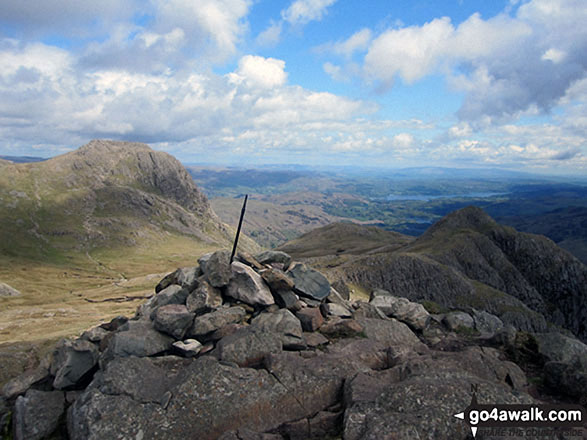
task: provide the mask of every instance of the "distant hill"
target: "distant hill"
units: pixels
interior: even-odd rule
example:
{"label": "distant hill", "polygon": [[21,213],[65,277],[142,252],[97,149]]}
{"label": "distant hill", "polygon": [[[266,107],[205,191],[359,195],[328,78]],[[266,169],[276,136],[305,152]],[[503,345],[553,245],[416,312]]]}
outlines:
{"label": "distant hill", "polygon": [[[500,225],[479,208],[467,207],[446,216],[427,230],[421,237],[394,248],[374,249],[366,255],[349,255],[333,258],[332,249],[345,246],[345,235],[331,233],[332,226],[320,228],[279,249],[287,249],[294,257],[303,258],[315,248],[323,249],[322,255],[314,254],[312,259],[315,264],[320,262],[332,280],[339,279],[366,289],[383,288],[396,295],[445,307],[475,308],[490,312],[518,328],[533,331],[545,331],[550,324],[566,328],[583,340],[587,340],[587,266],[544,236],[518,232],[513,228]],[[348,241],[356,248],[359,234],[353,233]],[[363,245],[372,247],[372,240],[366,239]]]}
{"label": "distant hill", "polygon": [[14,163],[24,163],[39,162],[47,160],[46,158],[37,157],[31,156],[10,156],[0,155],[0,160],[3,160],[8,161]]}

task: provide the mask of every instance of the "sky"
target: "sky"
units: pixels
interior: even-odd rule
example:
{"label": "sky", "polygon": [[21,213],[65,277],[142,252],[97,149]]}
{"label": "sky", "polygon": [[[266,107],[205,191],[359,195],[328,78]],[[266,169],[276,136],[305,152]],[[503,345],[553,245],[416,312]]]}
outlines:
{"label": "sky", "polygon": [[587,0],[102,0],[97,2],[62,0],[0,0],[0,155],[27,155],[49,157],[67,152],[97,138],[144,142],[185,162],[236,165],[284,164],[376,166],[394,168],[424,166],[503,168],[554,174],[587,175]]}

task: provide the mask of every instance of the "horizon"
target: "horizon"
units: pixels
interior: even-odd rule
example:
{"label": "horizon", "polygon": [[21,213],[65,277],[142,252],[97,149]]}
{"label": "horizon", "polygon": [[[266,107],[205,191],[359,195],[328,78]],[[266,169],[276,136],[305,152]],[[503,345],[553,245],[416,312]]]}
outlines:
{"label": "horizon", "polygon": [[91,5],[63,4],[58,0],[47,0],[42,7],[28,2],[4,2],[0,12],[0,155],[50,157],[76,149],[95,138],[146,142],[154,149],[170,153],[184,164],[205,162],[211,165],[254,167],[266,165],[359,167],[395,170],[418,167],[465,169],[494,169],[545,176],[584,176],[587,169],[587,30],[587,4],[579,0],[502,0],[491,2],[476,0],[419,0],[400,5],[375,0],[367,7],[355,0],[283,0],[279,1],[223,0],[128,2],[113,0]]}

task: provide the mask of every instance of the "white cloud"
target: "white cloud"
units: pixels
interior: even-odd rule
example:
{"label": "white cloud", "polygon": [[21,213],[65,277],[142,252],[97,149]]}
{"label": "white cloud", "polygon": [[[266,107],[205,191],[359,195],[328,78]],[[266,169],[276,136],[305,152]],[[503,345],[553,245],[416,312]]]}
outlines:
{"label": "white cloud", "polygon": [[264,58],[260,56],[247,55],[241,58],[239,62],[237,71],[231,75],[231,79],[237,83],[245,81],[249,87],[254,87],[271,88],[281,86],[285,84],[287,80],[287,74],[285,71],[285,61],[272,58]]}
{"label": "white cloud", "polygon": [[266,30],[262,32],[258,35],[256,40],[257,44],[262,46],[271,47],[277,45],[280,40],[283,26],[283,22],[278,22],[276,23],[272,23]]}
{"label": "white cloud", "polygon": [[330,48],[334,53],[342,55],[346,57],[350,57],[357,51],[365,50],[367,49],[372,38],[372,33],[370,29],[364,28],[354,34],[346,40],[336,43],[330,46]]}
{"label": "white cloud", "polygon": [[321,20],[326,12],[328,7],[335,3],[338,0],[295,0],[286,10],[282,11],[282,16],[283,20],[288,22],[293,25],[301,24],[301,25],[309,23],[310,21]]}

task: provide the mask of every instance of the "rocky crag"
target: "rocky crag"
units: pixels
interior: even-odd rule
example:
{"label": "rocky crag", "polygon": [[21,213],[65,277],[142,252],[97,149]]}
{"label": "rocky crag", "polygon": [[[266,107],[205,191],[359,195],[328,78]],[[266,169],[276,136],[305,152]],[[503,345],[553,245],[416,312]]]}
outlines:
{"label": "rocky crag", "polygon": [[160,281],[151,300],[140,306],[132,319],[121,317],[88,330],[75,340],[62,340],[39,366],[5,384],[0,401],[0,431],[13,433],[14,439],[160,439],[181,438],[239,440],[318,439],[470,439],[468,427],[453,416],[471,403],[471,385],[476,386],[479,403],[529,403],[543,400],[577,402],[587,394],[587,346],[574,338],[557,333],[526,333],[504,324],[500,318],[482,310],[454,311],[432,315],[420,304],[382,290],[374,290],[368,302],[348,300],[341,285],[339,294],[321,273],[281,252],[266,252],[255,257],[242,253],[231,265],[227,250],[204,255],[195,267],[178,269]]}
{"label": "rocky crag", "polygon": [[[503,323],[525,331],[544,332],[554,328],[566,329],[583,341],[587,341],[587,266],[544,236],[523,233],[497,223],[480,208],[468,207],[448,215],[430,228],[420,237],[398,247],[395,239],[393,249],[385,248],[386,242],[381,243],[382,248],[360,255],[334,256],[324,253],[308,260],[324,268],[331,280],[339,280],[372,289],[383,288],[395,295],[418,301],[438,310],[457,308],[465,310],[483,310],[498,316]],[[296,257],[305,255],[304,236],[280,248]],[[319,229],[312,234],[320,237]]]}

